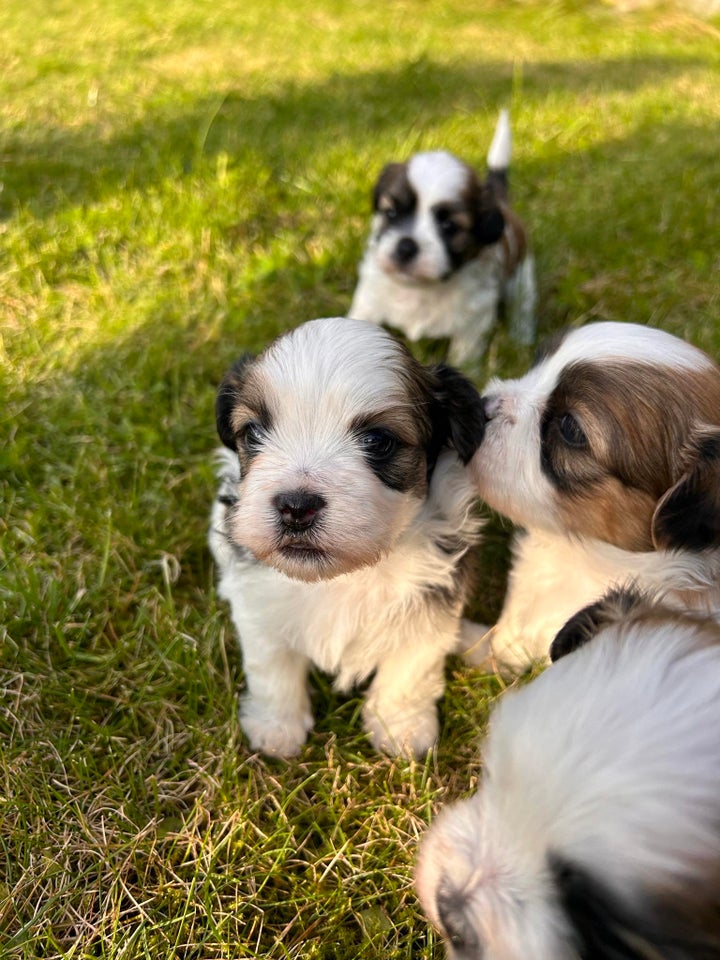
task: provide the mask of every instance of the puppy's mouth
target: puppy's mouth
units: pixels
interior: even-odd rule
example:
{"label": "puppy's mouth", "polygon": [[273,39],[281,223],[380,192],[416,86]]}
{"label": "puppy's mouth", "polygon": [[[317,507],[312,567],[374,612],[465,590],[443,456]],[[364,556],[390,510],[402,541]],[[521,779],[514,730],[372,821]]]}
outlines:
{"label": "puppy's mouth", "polygon": [[276,545],[274,565],[292,578],[306,580],[325,579],[333,566],[332,555],[325,549],[319,546],[312,538],[305,536],[290,536],[282,538]]}
{"label": "puppy's mouth", "polygon": [[294,541],[279,545],[278,551],[281,555],[296,562],[301,561],[316,562],[326,557],[326,551],[310,543],[302,541]]}
{"label": "puppy's mouth", "polygon": [[452,271],[449,270],[441,274],[437,274],[430,276],[417,272],[412,264],[404,265],[400,265],[393,263],[385,267],[385,272],[398,281],[408,286],[423,287],[431,287],[436,284],[446,282],[452,275]]}

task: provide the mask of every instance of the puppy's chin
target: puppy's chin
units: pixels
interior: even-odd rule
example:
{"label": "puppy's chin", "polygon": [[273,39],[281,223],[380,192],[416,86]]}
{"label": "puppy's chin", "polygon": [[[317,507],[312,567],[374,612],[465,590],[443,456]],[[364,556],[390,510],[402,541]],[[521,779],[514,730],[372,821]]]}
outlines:
{"label": "puppy's chin", "polygon": [[441,282],[447,278],[450,274],[426,273],[420,273],[399,268],[393,265],[386,267],[383,271],[396,282],[409,287],[428,287]]}

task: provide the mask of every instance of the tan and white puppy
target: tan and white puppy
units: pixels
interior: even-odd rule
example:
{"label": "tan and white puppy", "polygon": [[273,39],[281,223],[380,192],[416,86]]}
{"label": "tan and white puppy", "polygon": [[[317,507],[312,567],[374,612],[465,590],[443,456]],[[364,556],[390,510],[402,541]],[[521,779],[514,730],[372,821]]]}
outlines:
{"label": "tan and white puppy", "polygon": [[710,618],[677,612],[622,593],[586,609],[565,626],[555,646],[556,653],[570,653],[528,685],[507,691],[493,713],[484,747],[481,787],[474,796],[443,808],[422,841],[417,869],[417,890],[427,916],[446,938],[450,960],[706,960],[720,957],[720,683],[720,627]]}
{"label": "tan and white puppy", "polygon": [[479,395],[471,383],[450,367],[423,368],[392,335],[372,324],[338,317],[308,322],[279,338],[259,357],[242,361],[225,376],[217,400],[217,429],[227,449],[220,460],[220,487],[213,507],[209,540],[219,571],[219,594],[229,601],[242,648],[247,691],[241,703],[241,724],[253,749],[284,756],[297,753],[313,724],[306,674],[311,664],[335,675],[340,691],[374,676],[364,705],[364,724],[375,746],[390,753],[422,754],[435,743],[438,731],[436,702],[444,690],[444,658],[455,646],[470,572],[469,546],[477,539],[479,524],[471,508],[477,495],[464,464],[476,449],[484,421]]}
{"label": "tan and white puppy", "polygon": [[536,296],[534,266],[525,229],[508,204],[508,171],[511,154],[511,134],[508,112],[502,111],[488,156],[489,175],[484,183],[470,166],[446,151],[419,152],[406,162],[385,165],[374,188],[371,231],[349,315],[396,328],[413,342],[423,338],[450,338],[449,360],[460,365],[481,357],[496,322],[501,302],[507,311],[511,333],[519,342],[532,343],[535,335],[534,313]]}
{"label": "tan and white puppy", "polygon": [[665,332],[640,325],[602,322],[575,329],[547,344],[526,376],[508,381],[492,380],[483,397],[488,420],[482,444],[470,465],[481,497],[524,529],[517,535],[504,610],[490,637],[491,651],[482,642],[471,653],[475,661],[491,652],[498,666],[524,670],[531,660],[545,658],[554,635],[569,616],[610,589],[632,581],[681,609],[697,609],[720,618],[720,369],[704,352]]}

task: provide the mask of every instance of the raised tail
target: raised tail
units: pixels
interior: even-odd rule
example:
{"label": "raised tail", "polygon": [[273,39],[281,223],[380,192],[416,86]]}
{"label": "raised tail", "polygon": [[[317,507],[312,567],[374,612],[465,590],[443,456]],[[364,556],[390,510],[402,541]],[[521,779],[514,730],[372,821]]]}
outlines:
{"label": "raised tail", "polygon": [[492,140],[487,154],[488,180],[493,186],[499,199],[504,200],[508,198],[508,172],[510,164],[512,151],[512,137],[509,109],[501,109]]}

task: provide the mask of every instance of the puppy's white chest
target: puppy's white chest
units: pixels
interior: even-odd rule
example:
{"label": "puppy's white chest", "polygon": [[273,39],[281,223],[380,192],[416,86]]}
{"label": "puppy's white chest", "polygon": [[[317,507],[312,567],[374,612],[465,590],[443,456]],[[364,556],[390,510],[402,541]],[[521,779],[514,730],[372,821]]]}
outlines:
{"label": "puppy's white chest", "polygon": [[361,266],[360,278],[349,313],[353,317],[378,323],[384,322],[403,331],[408,338],[415,341],[423,337],[452,337],[471,327],[478,333],[487,333],[495,323],[498,303],[501,294],[503,270],[502,257],[498,248],[492,248],[446,280],[426,283],[411,283],[390,276],[380,268],[372,251],[368,252]]}
{"label": "puppy's white chest", "polygon": [[305,655],[318,668],[336,677],[336,686],[343,691],[365,679],[373,672],[382,656],[389,652],[397,635],[387,623],[388,613],[397,604],[413,600],[411,596],[403,597],[398,589],[399,564],[392,557],[374,567],[327,581],[309,583],[293,580],[273,569],[254,562],[235,567],[232,585],[228,584],[227,593],[243,600],[249,615],[262,610],[263,624],[262,643],[287,647]]}

